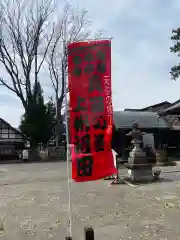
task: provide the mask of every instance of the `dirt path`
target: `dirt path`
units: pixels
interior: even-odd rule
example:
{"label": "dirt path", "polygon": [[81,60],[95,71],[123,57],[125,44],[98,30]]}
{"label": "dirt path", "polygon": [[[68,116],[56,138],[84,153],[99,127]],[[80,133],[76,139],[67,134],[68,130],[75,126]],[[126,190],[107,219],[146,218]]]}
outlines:
{"label": "dirt path", "polygon": [[[171,167],[167,167],[163,170],[170,173],[164,173],[165,182],[147,185],[142,185],[136,188],[125,185],[114,186],[110,186],[108,181],[101,181],[75,184],[71,183],[72,203],[73,231],[73,240],[78,240],[83,234],[83,226],[94,225],[96,238],[106,240],[132,239],[136,240],[145,239],[150,240],[171,239],[175,240],[180,239],[180,223],[179,219],[180,211],[180,185],[178,181],[180,178],[180,168]],[[32,239],[36,240],[57,239],[63,239],[66,234],[67,226],[67,179],[64,163],[34,163],[32,164],[3,165],[0,168],[0,215],[3,224],[0,228],[4,227],[4,231],[0,231],[1,239],[16,240]],[[125,174],[126,170],[122,169],[120,173]]]}

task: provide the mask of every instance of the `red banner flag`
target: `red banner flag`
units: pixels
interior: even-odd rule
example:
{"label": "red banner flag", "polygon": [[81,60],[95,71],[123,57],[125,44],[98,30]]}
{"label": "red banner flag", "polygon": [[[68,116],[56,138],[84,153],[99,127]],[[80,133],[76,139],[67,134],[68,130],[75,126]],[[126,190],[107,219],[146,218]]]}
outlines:
{"label": "red banner flag", "polygon": [[78,182],[96,180],[116,173],[117,171],[114,165],[113,157],[111,148],[112,128],[112,118],[113,114],[111,92],[111,41],[107,40],[97,40],[99,41],[79,42],[68,44],[68,74],[69,78],[70,100],[70,135],[71,143],[75,145],[72,151],[72,178]]}

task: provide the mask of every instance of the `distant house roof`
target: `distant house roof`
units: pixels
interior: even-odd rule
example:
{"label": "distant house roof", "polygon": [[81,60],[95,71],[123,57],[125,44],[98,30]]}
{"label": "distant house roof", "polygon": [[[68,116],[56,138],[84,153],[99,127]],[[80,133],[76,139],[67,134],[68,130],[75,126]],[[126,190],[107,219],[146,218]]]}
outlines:
{"label": "distant house roof", "polygon": [[169,103],[171,102],[165,101],[163,102],[149,106],[144,108],[138,109],[126,109],[123,111],[151,111],[149,110],[156,112],[159,108],[164,109],[165,109],[173,104]]}
{"label": "distant house roof", "polygon": [[1,122],[14,131],[16,132],[14,133],[20,134],[23,138],[26,137],[22,134],[24,133],[22,133],[18,130],[10,125],[9,123],[4,120],[5,119],[0,118],[0,124]]}
{"label": "distant house roof", "polygon": [[170,127],[168,123],[164,118],[160,117],[157,113],[149,112],[123,111],[115,111],[113,115],[114,119],[114,123],[116,128],[118,129],[119,128],[129,129],[131,128],[133,123],[136,122],[138,123],[140,128],[154,128],[158,129],[161,128],[167,129]]}
{"label": "distant house roof", "polygon": [[180,100],[177,101],[172,104],[170,104],[172,105],[161,112],[162,115],[171,114],[175,114],[179,115],[180,113]]}
{"label": "distant house roof", "polygon": [[128,109],[124,109],[124,111],[131,111],[136,112],[142,110],[140,109],[134,109],[126,108]]}

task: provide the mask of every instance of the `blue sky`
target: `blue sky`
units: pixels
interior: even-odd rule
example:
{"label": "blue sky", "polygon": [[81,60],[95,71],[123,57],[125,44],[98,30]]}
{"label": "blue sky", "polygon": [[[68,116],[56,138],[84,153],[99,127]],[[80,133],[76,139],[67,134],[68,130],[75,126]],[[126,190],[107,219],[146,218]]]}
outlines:
{"label": "blue sky", "polygon": [[[138,108],[153,104],[167,100],[171,102],[175,101],[180,98],[180,80],[175,82],[170,79],[169,73],[171,66],[177,62],[177,58],[173,54],[169,52],[169,48],[172,43],[170,39],[172,28],[180,27],[180,0],[174,0],[169,1],[159,0],[145,0],[141,1],[133,0],[85,0],[72,0],[73,5],[83,7],[87,9],[92,20],[94,29],[101,28],[105,30],[104,35],[108,37],[113,37],[112,44],[112,82],[113,104],[114,110],[121,110],[124,108]],[[1,118],[3,118],[17,128],[20,118],[23,111],[20,101],[5,88],[0,87]],[[51,90],[46,85],[45,92],[46,96],[50,95]],[[7,75],[3,70],[3,76]],[[2,75],[2,67],[1,72]]]}

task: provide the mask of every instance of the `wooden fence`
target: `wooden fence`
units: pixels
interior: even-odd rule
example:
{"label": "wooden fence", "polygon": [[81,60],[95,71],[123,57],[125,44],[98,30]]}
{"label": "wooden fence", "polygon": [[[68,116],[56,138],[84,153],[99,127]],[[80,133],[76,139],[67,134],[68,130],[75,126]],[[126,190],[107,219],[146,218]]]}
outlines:
{"label": "wooden fence", "polygon": [[[84,228],[84,240],[94,240],[94,229],[91,227],[87,227],[89,228]],[[65,237],[65,240],[72,240],[72,238],[70,237]]]}

